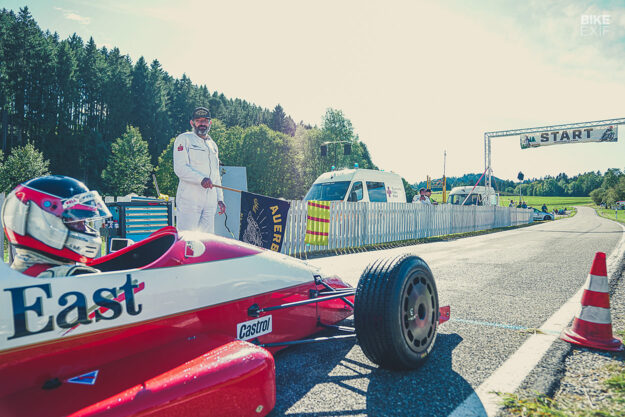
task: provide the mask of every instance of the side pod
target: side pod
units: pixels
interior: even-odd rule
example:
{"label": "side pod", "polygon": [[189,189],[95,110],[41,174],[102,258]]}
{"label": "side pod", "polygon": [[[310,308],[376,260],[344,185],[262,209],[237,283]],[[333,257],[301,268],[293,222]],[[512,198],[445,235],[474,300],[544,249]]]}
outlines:
{"label": "side pod", "polygon": [[195,337],[184,338],[119,358],[102,358],[97,355],[75,358],[84,370],[82,375],[77,375],[75,370],[65,375],[60,374],[64,367],[48,372],[49,377],[57,376],[43,387],[39,384],[15,391],[0,398],[0,415],[4,417],[16,417],[41,415],[45,406],[45,416],[99,417],[146,416],[155,417],[192,416],[265,416],[275,407],[275,369],[274,358],[268,350],[250,343],[217,334],[201,334]]}
{"label": "side pod", "polygon": [[136,415],[150,417],[179,415],[194,416],[219,416],[254,415],[263,416],[270,412],[275,405],[275,366],[273,356],[266,350],[250,343],[238,340],[233,340],[181,365],[132,388],[71,414],[71,417],[86,416],[127,416]]}

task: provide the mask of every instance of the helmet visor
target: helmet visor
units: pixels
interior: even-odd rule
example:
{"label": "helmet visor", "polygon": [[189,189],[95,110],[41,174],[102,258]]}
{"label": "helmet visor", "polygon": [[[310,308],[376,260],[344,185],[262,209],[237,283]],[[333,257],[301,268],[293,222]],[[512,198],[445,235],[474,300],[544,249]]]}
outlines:
{"label": "helmet visor", "polygon": [[104,219],[112,216],[106,205],[97,191],[91,191],[76,195],[66,199],[62,200],[63,207],[63,211],[61,215],[63,222],[69,226],[70,224],[80,222],[80,223]]}

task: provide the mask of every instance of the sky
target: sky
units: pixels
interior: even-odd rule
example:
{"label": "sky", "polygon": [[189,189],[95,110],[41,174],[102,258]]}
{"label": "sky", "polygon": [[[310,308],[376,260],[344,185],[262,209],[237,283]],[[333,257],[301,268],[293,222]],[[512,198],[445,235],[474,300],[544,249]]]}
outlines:
{"label": "sky", "polygon": [[[166,72],[177,78],[186,73],[194,83],[272,110],[279,103],[294,120],[320,126],[327,108],[340,109],[353,125],[356,134],[368,147],[374,163],[383,170],[396,172],[412,183],[442,176],[444,165],[447,177],[485,171],[484,132],[620,118],[625,118],[625,5],[624,1],[460,0],[437,1],[299,0],[175,0],[97,0],[0,0],[0,7],[15,10],[27,5],[41,29],[59,33],[62,40],[75,33],[87,41],[92,36],[99,47],[117,47],[135,62],[142,56],[149,62],[157,58]],[[605,171],[609,168],[625,169],[625,125],[621,126],[619,142],[563,145],[521,150],[518,136],[492,138],[492,174],[500,178],[516,180],[519,170],[529,179],[565,172],[570,176],[589,171]]]}

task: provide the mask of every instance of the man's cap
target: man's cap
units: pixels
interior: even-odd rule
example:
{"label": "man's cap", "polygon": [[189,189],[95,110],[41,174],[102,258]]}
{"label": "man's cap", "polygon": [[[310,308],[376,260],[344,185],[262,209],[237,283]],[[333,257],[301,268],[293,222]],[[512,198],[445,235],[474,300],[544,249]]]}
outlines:
{"label": "man's cap", "polygon": [[421,192],[425,192],[427,190],[424,188],[420,188],[419,190],[420,194]]}
{"label": "man's cap", "polygon": [[211,119],[210,112],[207,108],[203,107],[196,107],[193,112],[191,116],[192,120],[200,118],[206,118]]}

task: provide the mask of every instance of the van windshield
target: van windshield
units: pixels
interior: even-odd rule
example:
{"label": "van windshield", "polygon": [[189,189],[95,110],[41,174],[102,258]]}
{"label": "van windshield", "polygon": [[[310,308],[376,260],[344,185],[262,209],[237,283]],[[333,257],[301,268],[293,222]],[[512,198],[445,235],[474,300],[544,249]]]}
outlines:
{"label": "van windshield", "polygon": [[304,198],[304,200],[340,201],[344,199],[351,181],[338,181],[340,182],[319,183],[313,185]]}
{"label": "van windshield", "polygon": [[[455,194],[450,196],[450,203],[456,205],[461,205],[466,198],[468,194]],[[466,201],[465,205],[482,205],[482,203],[480,195],[476,194],[471,194],[471,195],[467,201]]]}

